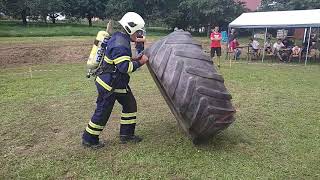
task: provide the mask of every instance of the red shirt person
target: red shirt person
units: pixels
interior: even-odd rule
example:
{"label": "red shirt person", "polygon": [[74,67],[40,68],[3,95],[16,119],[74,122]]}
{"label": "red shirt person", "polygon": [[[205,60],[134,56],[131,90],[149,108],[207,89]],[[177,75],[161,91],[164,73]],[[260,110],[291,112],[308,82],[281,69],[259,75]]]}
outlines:
{"label": "red shirt person", "polygon": [[235,38],[230,42],[229,49],[234,53],[235,59],[238,59],[241,54],[241,50],[238,48],[240,45],[237,39],[238,38]]}
{"label": "red shirt person", "polygon": [[219,34],[219,27],[216,26],[212,31],[211,35],[210,33],[211,45],[211,58],[213,58],[217,53],[218,63],[218,67],[220,67],[220,63],[221,49],[221,42],[222,36],[220,32]]}
{"label": "red shirt person", "polygon": [[233,51],[240,45],[236,38],[234,39],[236,40],[231,41],[230,44],[230,50]]}

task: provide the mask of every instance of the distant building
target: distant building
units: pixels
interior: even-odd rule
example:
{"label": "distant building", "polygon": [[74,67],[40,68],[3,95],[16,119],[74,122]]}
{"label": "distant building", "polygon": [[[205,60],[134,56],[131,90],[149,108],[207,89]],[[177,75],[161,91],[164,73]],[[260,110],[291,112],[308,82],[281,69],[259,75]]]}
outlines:
{"label": "distant building", "polygon": [[245,3],[246,7],[247,8],[251,11],[255,11],[259,8],[261,4],[261,0],[234,0],[237,1],[241,1]]}

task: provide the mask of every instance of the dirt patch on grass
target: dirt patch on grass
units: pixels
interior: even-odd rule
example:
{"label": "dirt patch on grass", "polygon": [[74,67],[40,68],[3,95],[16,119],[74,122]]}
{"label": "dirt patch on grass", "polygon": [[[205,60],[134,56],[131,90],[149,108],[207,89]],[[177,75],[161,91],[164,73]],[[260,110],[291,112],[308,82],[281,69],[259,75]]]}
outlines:
{"label": "dirt patch on grass", "polygon": [[0,44],[0,54],[3,54],[0,57],[0,67],[9,67],[16,66],[33,65],[51,63],[60,63],[81,62],[85,62],[86,59],[90,50],[91,46],[90,42],[85,42],[81,43],[77,42],[71,42],[54,42],[42,43],[36,44],[38,43],[26,44],[9,44],[11,45],[4,44]]}
{"label": "dirt patch on grass", "polygon": [[[80,41],[71,41],[60,41],[44,42],[20,43],[0,44],[0,67],[3,68],[22,66],[29,65],[34,65],[52,63],[85,63],[92,47],[92,42],[88,40]],[[152,43],[150,42],[146,44],[148,46]]]}

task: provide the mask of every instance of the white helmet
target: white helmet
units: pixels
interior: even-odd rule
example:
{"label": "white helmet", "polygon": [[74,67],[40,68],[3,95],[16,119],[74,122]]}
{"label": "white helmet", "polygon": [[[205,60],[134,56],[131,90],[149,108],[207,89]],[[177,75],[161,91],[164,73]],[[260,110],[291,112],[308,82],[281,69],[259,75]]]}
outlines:
{"label": "white helmet", "polygon": [[138,14],[134,12],[129,12],[125,14],[119,22],[123,27],[129,35],[131,35],[135,33],[135,32],[139,30],[143,30],[144,26],[145,26],[145,22],[142,17]]}

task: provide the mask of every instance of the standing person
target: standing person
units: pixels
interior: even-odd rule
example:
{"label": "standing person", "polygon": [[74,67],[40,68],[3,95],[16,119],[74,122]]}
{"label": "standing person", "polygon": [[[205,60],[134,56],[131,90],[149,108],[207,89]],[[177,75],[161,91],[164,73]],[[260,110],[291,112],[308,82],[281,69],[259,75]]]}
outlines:
{"label": "standing person", "polygon": [[145,23],[143,19],[139,14],[132,12],[127,12],[118,23],[121,28],[121,30],[115,32],[107,42],[107,47],[105,50],[105,55],[98,72],[95,82],[98,93],[97,102],[97,107],[82,136],[82,142],[83,146],[95,149],[103,147],[104,143],[99,140],[99,136],[106,124],[109,118],[115,102],[117,100],[122,106],[122,111],[120,123],[120,143],[134,142],[136,143],[142,141],[140,137],[135,135],[137,106],[136,101],[128,84],[130,79],[129,74],[135,71],[148,61],[148,56],[143,55],[138,59],[131,59],[132,55],[130,41],[136,41],[137,37],[137,30],[143,30]]}
{"label": "standing person", "polygon": [[213,61],[214,59],[215,53],[217,56],[218,64],[218,68],[220,68],[220,64],[221,48],[221,42],[222,36],[220,32],[219,34],[219,27],[217,26],[215,26],[213,30],[212,28],[212,32],[210,36],[211,42],[211,57]]}
{"label": "standing person", "polygon": [[236,37],[237,39],[237,34],[235,30],[236,29],[231,29],[231,30],[228,40],[228,44],[230,44]]}
{"label": "standing person", "polygon": [[144,52],[144,44],[146,41],[146,35],[144,31],[143,30],[139,30],[138,32],[137,30],[137,38],[135,43],[136,47],[136,56],[140,56],[139,55],[143,50]]}

